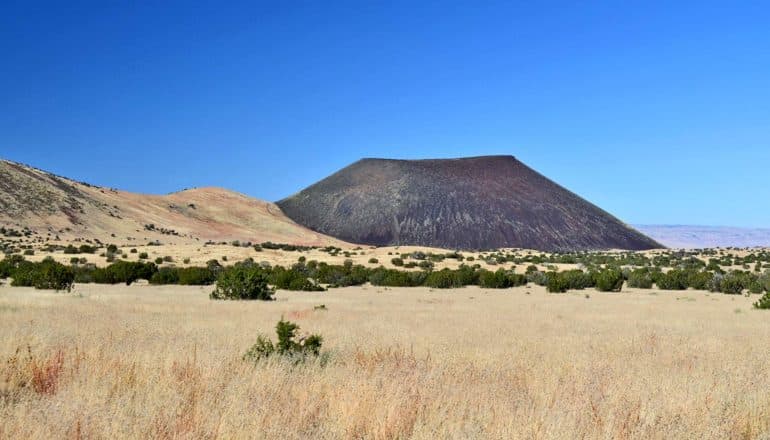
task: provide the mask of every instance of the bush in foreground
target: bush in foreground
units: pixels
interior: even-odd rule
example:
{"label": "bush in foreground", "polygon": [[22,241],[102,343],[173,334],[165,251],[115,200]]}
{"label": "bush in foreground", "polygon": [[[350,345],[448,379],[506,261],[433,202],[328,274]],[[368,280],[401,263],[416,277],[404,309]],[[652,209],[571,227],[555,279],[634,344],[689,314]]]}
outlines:
{"label": "bush in foreground", "polygon": [[243,359],[252,362],[257,362],[263,359],[276,355],[289,357],[298,362],[303,361],[310,356],[318,356],[322,345],[323,339],[320,335],[312,334],[314,335],[298,336],[297,333],[300,327],[295,323],[287,321],[281,319],[276,326],[276,331],[278,340],[275,345],[267,336],[259,335],[255,344],[244,354]]}
{"label": "bush in foreground", "polygon": [[273,300],[274,290],[268,286],[268,276],[260,267],[238,264],[224,270],[218,277],[215,290],[211,294],[209,298],[219,300]]}

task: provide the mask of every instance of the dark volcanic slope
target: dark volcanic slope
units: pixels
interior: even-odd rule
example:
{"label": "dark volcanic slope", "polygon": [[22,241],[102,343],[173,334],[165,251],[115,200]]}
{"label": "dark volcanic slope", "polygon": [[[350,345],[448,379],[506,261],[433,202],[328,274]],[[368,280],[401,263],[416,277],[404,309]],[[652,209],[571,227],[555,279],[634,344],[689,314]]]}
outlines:
{"label": "dark volcanic slope", "polygon": [[658,243],[627,226],[614,217],[551,181],[510,156],[489,156],[462,159],[410,160],[363,159],[278,203],[287,216],[306,227],[351,242],[379,245],[419,245],[463,249],[484,249],[506,247],[528,248],[552,251],[558,250],[621,249],[638,250],[663,247]]}

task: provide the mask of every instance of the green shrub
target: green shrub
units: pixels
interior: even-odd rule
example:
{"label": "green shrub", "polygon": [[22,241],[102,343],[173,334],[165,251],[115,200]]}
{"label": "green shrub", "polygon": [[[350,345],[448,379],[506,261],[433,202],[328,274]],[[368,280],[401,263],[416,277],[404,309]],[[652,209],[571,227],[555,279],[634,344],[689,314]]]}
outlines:
{"label": "green shrub", "polygon": [[596,286],[593,276],[578,269],[561,272],[560,276],[567,282],[568,290],[580,290]]}
{"label": "green shrub", "polygon": [[688,285],[691,288],[697,290],[708,290],[714,275],[713,273],[706,271],[690,271],[687,277]]}
{"label": "green shrub", "polygon": [[79,253],[86,253],[91,254],[95,253],[97,248],[89,245],[82,245],[78,248]]}
{"label": "green shrub", "polygon": [[147,252],[142,252],[138,254],[138,259],[148,259],[149,257]]}
{"label": "green shrub", "polygon": [[494,272],[486,270],[479,271],[478,278],[478,283],[481,288],[489,288],[502,289],[525,285],[527,281],[524,275],[512,273],[503,269],[499,269]]}
{"label": "green shrub", "polygon": [[635,269],[629,273],[627,283],[629,288],[651,289],[653,286],[653,277],[648,269]]}
{"label": "green shrub", "polygon": [[395,266],[399,267],[404,266],[404,262],[402,258],[397,257],[392,259],[391,258],[391,263]]}
{"label": "green shrub", "polygon": [[260,267],[237,264],[222,271],[217,280],[216,287],[214,291],[210,294],[211,299],[244,300],[273,300],[274,290],[268,286],[268,276]]}
{"label": "green shrub", "polygon": [[751,280],[748,284],[747,288],[750,293],[753,294],[759,294],[763,293],[764,290],[761,283],[757,280]]}
{"label": "green shrub", "polygon": [[549,272],[545,274],[545,284],[547,292],[552,293],[563,293],[567,291],[569,287],[569,285],[565,277],[559,273],[555,272]]}
{"label": "green shrub", "polygon": [[718,286],[718,291],[727,294],[741,294],[745,287],[743,283],[743,279],[738,273],[734,272],[730,272],[725,274],[719,279]]}
{"label": "green shrub", "polygon": [[301,362],[312,356],[316,357],[320,354],[323,338],[319,335],[298,336],[297,333],[300,328],[296,323],[285,321],[282,319],[276,324],[277,342],[275,345],[267,336],[259,335],[255,344],[244,354],[243,359],[252,362],[257,362],[272,356],[277,355],[291,358],[296,363]]}
{"label": "green shrub", "polygon": [[164,267],[159,269],[158,271],[154,273],[149,281],[152,284],[157,284],[161,285],[170,284],[178,284],[179,280],[179,275],[177,269],[175,268]]}
{"label": "green shrub", "polygon": [[620,292],[622,289],[624,278],[620,269],[614,268],[610,268],[597,272],[595,272],[593,276],[596,290],[606,292]]}
{"label": "green shrub", "polygon": [[158,268],[152,263],[118,261],[104,268],[86,267],[77,270],[77,278],[78,282],[92,282],[100,284],[111,284],[124,283],[128,285],[132,284],[134,281],[142,279],[150,281]]}
{"label": "green shrub", "polygon": [[770,291],[769,293],[765,293],[760,299],[753,304],[755,308],[760,309],[770,309]]}
{"label": "green shrub", "polygon": [[324,291],[325,289],[310,280],[306,274],[301,271],[306,267],[299,264],[299,268],[285,269],[282,267],[275,268],[271,277],[272,284],[278,289],[297,291]]}
{"label": "green shrub", "polygon": [[658,288],[664,290],[686,290],[688,286],[687,274],[683,271],[674,269],[665,273],[661,272],[657,273],[655,281]]}
{"label": "green shrub", "polygon": [[195,267],[188,267],[186,268],[181,268],[177,269],[178,279],[178,284],[183,285],[211,285],[217,280],[217,274],[209,268]]}
{"label": "green shrub", "polygon": [[455,288],[462,287],[463,285],[460,279],[455,272],[448,269],[442,269],[444,270],[429,273],[425,280],[424,284],[428,287],[443,289]]}
{"label": "green shrub", "polygon": [[378,264],[379,262],[380,261],[376,258],[373,257],[368,260],[368,262],[371,264]]}
{"label": "green shrub", "polygon": [[525,276],[526,276],[528,282],[531,282],[539,286],[547,286],[548,282],[548,274],[538,270],[533,271],[535,272],[527,272]]}
{"label": "green shrub", "polygon": [[75,276],[74,271],[69,267],[49,259],[46,259],[39,263],[35,263],[25,262],[20,264],[12,271],[11,276],[13,277],[12,286],[31,287],[38,289],[65,290],[69,292],[74,284]]}
{"label": "green shrub", "polygon": [[391,269],[379,268],[373,270],[369,276],[369,282],[373,285],[377,286],[400,287],[410,287],[422,285],[427,277],[427,273],[423,272],[412,272],[402,271]]}
{"label": "green shrub", "polygon": [[757,278],[759,283],[762,287],[764,291],[770,293],[770,271],[767,270]]}

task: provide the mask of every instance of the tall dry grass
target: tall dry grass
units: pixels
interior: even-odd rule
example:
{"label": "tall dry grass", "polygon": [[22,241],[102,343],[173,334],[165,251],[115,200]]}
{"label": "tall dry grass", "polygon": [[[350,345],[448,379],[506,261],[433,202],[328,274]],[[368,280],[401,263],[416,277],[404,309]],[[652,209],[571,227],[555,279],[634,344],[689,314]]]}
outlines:
{"label": "tall dry grass", "polygon": [[[770,430],[770,313],[750,310],[751,299],[698,292],[638,292],[549,295],[536,287],[497,291],[470,288],[454,290],[352,288],[320,293],[280,293],[276,302],[213,302],[207,299],[208,287],[77,286],[74,296],[0,286],[0,437],[7,438],[502,438],[759,438]],[[332,359],[325,367],[316,362],[297,366],[274,359],[254,366],[240,359],[259,332],[269,333],[282,315],[323,336]],[[324,302],[328,311],[313,311],[313,306]]]}

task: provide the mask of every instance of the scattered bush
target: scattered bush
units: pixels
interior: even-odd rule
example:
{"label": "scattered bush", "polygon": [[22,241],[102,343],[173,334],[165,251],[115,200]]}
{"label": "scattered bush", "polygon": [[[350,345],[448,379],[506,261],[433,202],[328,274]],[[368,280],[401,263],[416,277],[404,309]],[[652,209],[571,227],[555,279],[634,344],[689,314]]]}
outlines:
{"label": "scattered bush", "polygon": [[174,268],[163,267],[154,273],[149,281],[152,284],[179,284],[179,275],[177,270]]}
{"label": "scattered bush", "polygon": [[299,268],[285,269],[280,267],[273,271],[271,278],[272,284],[278,289],[298,291],[324,291],[325,289],[310,280],[306,274],[301,271],[305,267],[299,264]]}
{"label": "scattered bush", "polygon": [[478,279],[479,286],[483,288],[489,288],[502,289],[525,285],[527,281],[524,275],[512,273],[502,269],[498,269],[497,271],[493,272],[486,270],[482,270],[479,272]]}
{"label": "scattered bush", "polygon": [[252,362],[257,362],[272,356],[277,355],[290,358],[296,363],[304,361],[309,357],[316,357],[320,354],[323,338],[319,335],[315,334],[302,336],[298,336],[297,333],[300,328],[296,323],[286,321],[282,319],[276,324],[277,342],[275,346],[269,338],[263,335],[259,335],[255,344],[244,354],[243,359]]}
{"label": "scattered bush", "polygon": [[658,272],[655,281],[658,288],[664,290],[686,290],[689,284],[687,274],[683,271],[674,269],[665,273],[661,272]]}
{"label": "scattered bush", "polygon": [[653,286],[653,277],[648,269],[635,269],[629,273],[627,283],[629,288],[651,289]]}
{"label": "scattered bush", "polygon": [[210,294],[211,299],[244,300],[273,300],[274,290],[268,286],[268,276],[260,267],[237,264],[222,271],[217,280],[216,287],[214,291]]}
{"label": "scattered bush", "polygon": [[455,272],[448,269],[442,269],[444,270],[429,273],[424,283],[428,287],[444,289],[463,287],[463,283],[462,282]]}
{"label": "scattered bush", "polygon": [[597,272],[595,272],[593,276],[596,290],[606,292],[621,292],[624,281],[624,278],[621,270],[614,268],[610,268]]}
{"label": "scattered bush", "polygon": [[18,265],[11,275],[13,277],[12,286],[31,287],[38,289],[65,290],[69,292],[74,284],[75,276],[74,272],[71,268],[50,259],[46,259],[39,263],[24,262]]}
{"label": "scattered bush", "polygon": [[193,267],[188,267],[186,268],[180,268],[176,269],[178,276],[178,284],[183,285],[212,285],[217,279],[217,273],[209,268]]}
{"label": "scattered bush", "polygon": [[715,283],[711,285],[715,290],[726,294],[741,294],[745,287],[741,276],[735,272],[730,272],[715,278]]}
{"label": "scattered bush", "polygon": [[564,293],[569,289],[569,285],[565,277],[556,272],[549,272],[545,274],[545,284],[547,292],[552,293]]}
{"label": "scattered bush", "polygon": [[391,259],[391,263],[395,266],[400,267],[404,266],[404,262],[402,258],[398,257]]}
{"label": "scattered bush", "polygon": [[81,282],[93,282],[99,284],[112,284],[123,283],[129,285],[136,281],[141,279],[150,281],[158,268],[152,263],[118,261],[104,268],[98,268],[91,266],[76,269],[76,281]]}
{"label": "scattered bush", "polygon": [[763,295],[760,299],[753,304],[755,308],[760,309],[770,309],[770,292],[768,292]]}

